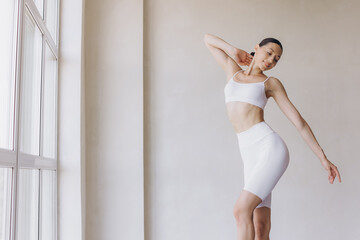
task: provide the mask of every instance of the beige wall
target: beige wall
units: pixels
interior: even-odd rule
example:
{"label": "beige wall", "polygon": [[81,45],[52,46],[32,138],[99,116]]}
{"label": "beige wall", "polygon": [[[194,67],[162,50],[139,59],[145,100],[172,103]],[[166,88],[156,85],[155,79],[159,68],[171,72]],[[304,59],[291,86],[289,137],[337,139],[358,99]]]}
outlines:
{"label": "beige wall", "polygon": [[86,0],[85,46],[86,102],[86,124],[87,174],[86,181],[87,203],[86,240],[127,239],[144,239],[144,230],[143,163],[143,51],[142,47],[143,37],[143,10],[142,1],[136,1]]}
{"label": "beige wall", "polygon": [[[342,183],[329,184],[326,171],[290,122],[271,98],[265,110],[265,121],[284,138],[290,151],[290,165],[273,192],[271,238],[279,240],[292,239],[355,239],[359,236],[360,194],[356,177],[360,169],[357,153],[360,116],[358,94],[360,83],[356,68],[360,65],[358,42],[360,34],[355,25],[360,19],[357,13],[360,5],[357,1],[275,1],[168,1],[164,0],[142,1],[86,0],[86,30],[87,192],[87,239],[142,239],[142,211],[145,211],[145,235],[147,240],[206,239],[236,239],[236,228],[232,208],[243,186],[243,169],[235,134],[227,118],[223,93],[226,76],[203,44],[204,33],[216,34],[237,47],[250,51],[262,39],[269,36],[277,38],[284,44],[284,54],[276,68],[267,73],[278,78],[283,82],[290,99],[309,124],[329,159],[337,165],[342,175]],[[146,196],[142,199],[142,186]]]}

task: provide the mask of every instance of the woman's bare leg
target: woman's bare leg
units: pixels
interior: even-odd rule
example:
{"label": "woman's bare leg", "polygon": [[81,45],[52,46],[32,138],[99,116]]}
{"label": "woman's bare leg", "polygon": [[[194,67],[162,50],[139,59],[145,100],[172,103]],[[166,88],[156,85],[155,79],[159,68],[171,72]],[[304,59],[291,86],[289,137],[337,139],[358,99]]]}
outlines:
{"label": "woman's bare leg", "polygon": [[256,208],[254,211],[254,216],[253,220],[255,228],[255,240],[270,240],[269,236],[270,232],[271,224],[271,209],[267,207],[259,207],[261,208]]}
{"label": "woman's bare leg", "polygon": [[258,204],[262,202],[260,198],[254,194],[243,189],[234,207],[233,212],[234,216],[236,220],[238,240],[255,240],[255,230],[253,220],[253,216],[254,210]]}

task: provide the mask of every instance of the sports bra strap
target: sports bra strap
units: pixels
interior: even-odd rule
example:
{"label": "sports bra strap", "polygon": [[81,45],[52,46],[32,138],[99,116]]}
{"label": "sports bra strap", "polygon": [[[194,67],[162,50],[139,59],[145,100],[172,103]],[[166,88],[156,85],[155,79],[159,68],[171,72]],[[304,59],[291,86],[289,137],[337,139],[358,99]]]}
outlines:
{"label": "sports bra strap", "polygon": [[232,79],[233,77],[234,79],[235,75],[236,75],[240,72],[244,70],[242,69],[238,71],[233,75]]}
{"label": "sports bra strap", "polygon": [[270,77],[270,76],[263,82],[265,83]]}
{"label": "sports bra strap", "polygon": [[[236,75],[240,72],[245,70],[242,69],[238,71],[233,75],[232,79],[233,78],[236,76],[234,75]],[[270,76],[263,82],[265,83],[270,77]]]}

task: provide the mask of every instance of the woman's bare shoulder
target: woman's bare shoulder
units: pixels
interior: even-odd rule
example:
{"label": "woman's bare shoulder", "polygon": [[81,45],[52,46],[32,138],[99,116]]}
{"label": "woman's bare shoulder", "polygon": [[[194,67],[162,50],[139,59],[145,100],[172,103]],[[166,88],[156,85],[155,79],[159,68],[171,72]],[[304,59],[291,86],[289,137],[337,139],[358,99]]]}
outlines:
{"label": "woman's bare shoulder", "polygon": [[271,76],[270,76],[268,80],[267,79],[266,87],[269,92],[270,90],[270,96],[272,97],[277,93],[285,93],[286,95],[286,91],[284,86],[282,82],[279,78]]}

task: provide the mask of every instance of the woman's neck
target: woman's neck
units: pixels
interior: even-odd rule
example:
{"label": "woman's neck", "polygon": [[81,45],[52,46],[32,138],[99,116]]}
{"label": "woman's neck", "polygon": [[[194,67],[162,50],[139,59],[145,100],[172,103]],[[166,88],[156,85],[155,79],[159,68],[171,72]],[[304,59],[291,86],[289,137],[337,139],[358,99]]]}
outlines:
{"label": "woman's neck", "polygon": [[256,65],[255,64],[253,61],[249,66],[243,73],[246,75],[264,75],[262,70]]}

